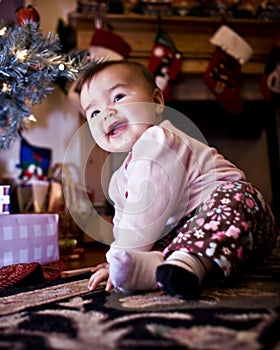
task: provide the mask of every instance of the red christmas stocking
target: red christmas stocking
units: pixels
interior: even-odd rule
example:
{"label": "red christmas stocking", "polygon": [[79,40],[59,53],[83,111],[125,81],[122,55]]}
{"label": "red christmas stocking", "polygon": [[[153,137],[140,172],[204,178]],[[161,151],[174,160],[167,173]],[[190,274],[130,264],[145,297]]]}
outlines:
{"label": "red christmas stocking", "polygon": [[265,70],[260,82],[260,91],[266,100],[273,100],[279,103],[280,97],[280,32],[278,32],[273,42],[273,44],[266,66]]}
{"label": "red christmas stocking", "polygon": [[108,29],[96,28],[93,35],[91,40],[90,45],[89,51],[92,58],[100,58],[112,60],[123,59],[129,57],[131,50],[130,46],[121,36],[114,32]]}
{"label": "red christmas stocking", "polygon": [[222,25],[210,40],[211,43],[216,46],[215,50],[212,55],[210,62],[206,71],[203,75],[203,80],[208,87],[214,94],[216,98],[225,110],[232,114],[239,114],[243,108],[243,102],[241,98],[239,81],[241,72],[242,65],[249,60],[252,54],[252,49],[247,42],[231,29],[229,27]]}
{"label": "red christmas stocking", "polygon": [[163,92],[166,101],[170,101],[172,94],[172,87],[176,82],[181,70],[182,60],[182,55],[177,49],[174,43],[170,37],[165,33],[163,31],[159,30],[157,34],[155,42],[149,61],[148,67],[153,73],[155,77],[156,82],[158,86]]}

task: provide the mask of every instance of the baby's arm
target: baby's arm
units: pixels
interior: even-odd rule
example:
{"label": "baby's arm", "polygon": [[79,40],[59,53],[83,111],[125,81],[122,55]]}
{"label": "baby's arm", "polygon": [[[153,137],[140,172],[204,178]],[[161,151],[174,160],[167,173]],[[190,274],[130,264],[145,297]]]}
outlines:
{"label": "baby's arm", "polygon": [[94,272],[92,276],[90,277],[88,285],[89,290],[91,290],[92,291],[96,289],[101,282],[106,281],[108,281],[107,282],[105,290],[108,292],[112,290],[113,288],[113,286],[111,281],[109,277],[109,264],[107,263],[101,263],[94,267],[91,271]]}
{"label": "baby's arm", "polygon": [[173,150],[164,145],[151,142],[147,145],[142,141],[143,150],[138,150],[139,147],[135,147],[133,156],[128,166],[122,168],[114,174],[110,183],[109,193],[110,197],[114,203],[115,214],[113,222],[114,225],[113,230],[115,240],[111,244],[109,252],[106,255],[107,261],[110,262],[110,256],[114,249],[123,250],[150,251],[154,243],[160,239],[162,234],[169,219],[176,215],[174,222],[179,219],[184,215],[186,204],[178,204],[182,195],[182,183],[185,178],[185,168],[183,163]]}

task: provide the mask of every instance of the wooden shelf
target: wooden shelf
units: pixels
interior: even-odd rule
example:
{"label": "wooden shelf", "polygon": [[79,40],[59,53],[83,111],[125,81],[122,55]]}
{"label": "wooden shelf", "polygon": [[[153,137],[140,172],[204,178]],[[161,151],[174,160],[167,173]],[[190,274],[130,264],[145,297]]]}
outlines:
{"label": "wooden shelf", "polygon": [[[242,67],[242,73],[251,75],[262,74],[269,54],[276,29],[276,23],[269,20],[241,19],[233,19],[223,20],[219,18],[164,16],[161,19],[162,27],[170,36],[173,40],[176,46],[183,54],[183,62],[182,69],[183,73],[192,74],[200,74],[204,72],[209,64],[209,60],[214,49],[213,45],[210,44],[209,39],[222,24],[226,24],[234,30],[246,40],[252,47],[254,52],[249,62]],[[147,65],[154,42],[158,27],[158,21],[156,16],[149,15],[126,14],[128,15],[106,15],[106,22],[131,45],[132,51],[130,55],[130,59],[139,61]],[[79,49],[88,49],[94,30],[94,15],[90,14],[70,13],[68,16],[69,24],[75,29],[77,37],[77,41]]]}

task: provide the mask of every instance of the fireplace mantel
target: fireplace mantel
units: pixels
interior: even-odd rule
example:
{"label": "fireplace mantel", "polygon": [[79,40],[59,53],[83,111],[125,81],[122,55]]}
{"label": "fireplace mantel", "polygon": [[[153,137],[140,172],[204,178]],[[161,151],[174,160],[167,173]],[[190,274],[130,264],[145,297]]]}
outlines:
{"label": "fireplace mantel", "polygon": [[[234,30],[246,40],[252,47],[254,52],[249,62],[242,67],[242,74],[257,75],[263,73],[268,55],[271,49],[276,27],[275,21],[267,20],[245,19],[230,19],[224,20],[218,18],[194,17],[164,16],[161,19],[162,28],[170,35],[178,49],[182,52],[184,57],[182,69],[183,73],[198,75],[205,71],[209,63],[210,57],[213,51],[213,47],[208,40],[222,24],[226,24]],[[129,59],[138,60],[146,65],[148,61],[158,28],[158,20],[156,16],[148,15],[127,14],[123,15],[113,15],[111,14],[106,16],[105,21],[112,27],[114,31],[120,35],[130,44],[132,51]],[[84,14],[73,12],[68,15],[69,24],[74,28],[76,33],[78,46],[81,49],[88,49],[90,41],[94,31],[94,14]]]}

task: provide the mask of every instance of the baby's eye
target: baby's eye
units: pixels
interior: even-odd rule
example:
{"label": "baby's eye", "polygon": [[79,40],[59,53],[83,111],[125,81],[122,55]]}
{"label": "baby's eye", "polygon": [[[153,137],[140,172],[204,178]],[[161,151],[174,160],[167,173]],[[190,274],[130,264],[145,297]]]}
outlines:
{"label": "baby's eye", "polygon": [[123,94],[119,94],[114,97],[114,102],[117,102],[122,99],[125,95]]}
{"label": "baby's eye", "polygon": [[95,110],[97,111],[93,111],[90,116],[92,118],[96,117],[100,112],[99,110]]}

